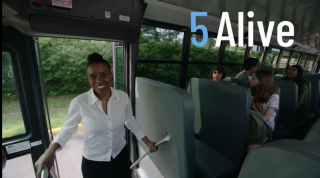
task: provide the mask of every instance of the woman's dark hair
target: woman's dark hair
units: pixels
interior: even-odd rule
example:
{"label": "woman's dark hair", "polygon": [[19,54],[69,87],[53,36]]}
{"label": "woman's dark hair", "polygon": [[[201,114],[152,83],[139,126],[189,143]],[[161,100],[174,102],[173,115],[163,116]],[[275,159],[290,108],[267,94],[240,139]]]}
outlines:
{"label": "woman's dark hair", "polygon": [[243,68],[246,70],[250,70],[251,68],[256,66],[259,62],[260,61],[256,58],[248,57],[250,58],[245,59],[243,64]]}
{"label": "woman's dark hair", "polygon": [[217,67],[213,67],[210,72],[210,76],[212,79],[212,75],[215,71],[219,71],[217,72],[222,74],[222,78],[223,80],[226,76],[226,73],[224,68],[219,66],[215,66]]}
{"label": "woman's dark hair", "polygon": [[271,95],[279,93],[277,91],[277,90],[273,77],[272,73],[268,71],[258,71],[254,73],[255,77],[257,77],[260,82],[261,83],[259,87],[253,88],[252,87],[251,92],[252,96],[254,96],[253,102],[256,103],[267,103]]}
{"label": "woman's dark hair", "polygon": [[[289,68],[293,67],[297,69],[297,73],[298,73],[294,80],[292,81],[295,82],[298,86],[298,92],[301,93],[302,87],[302,86],[304,83],[303,70],[301,66],[299,65],[293,65],[289,67]],[[287,74],[284,80],[289,80],[289,76],[288,78]]]}
{"label": "woman's dark hair", "polygon": [[88,62],[86,68],[91,64],[97,63],[101,63],[106,64],[109,68],[111,72],[111,67],[107,60],[103,59],[103,56],[97,53],[94,53],[90,54],[87,58]]}

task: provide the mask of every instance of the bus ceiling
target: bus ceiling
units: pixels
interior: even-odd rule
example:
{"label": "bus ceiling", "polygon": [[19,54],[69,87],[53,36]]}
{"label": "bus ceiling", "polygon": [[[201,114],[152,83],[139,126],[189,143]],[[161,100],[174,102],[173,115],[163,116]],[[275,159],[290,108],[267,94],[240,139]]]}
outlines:
{"label": "bus ceiling", "polygon": [[95,0],[95,1],[79,0],[20,0],[13,2],[10,0],[3,0],[2,23],[3,26],[12,26],[17,29],[25,35],[34,36],[63,37],[85,39],[91,39],[129,42],[133,42],[138,39],[141,26],[141,22],[142,14],[145,9],[146,4],[140,0],[119,0],[115,1],[111,0]]}
{"label": "bus ceiling", "polygon": [[[197,17],[197,24],[205,25],[210,32],[217,33],[219,28],[221,15],[222,12],[228,12],[230,17],[234,36],[236,37],[238,33],[238,12],[244,12],[244,32],[248,32],[247,21],[254,21],[254,41],[261,42],[260,36],[257,25],[257,21],[262,21],[266,29],[270,21],[275,21],[275,27],[282,21],[290,21],[294,26],[294,44],[286,49],[315,54],[320,51],[320,13],[319,9],[320,5],[320,0],[285,0],[281,1],[269,0],[260,1],[244,0],[202,0],[200,4],[198,0],[164,0],[160,1],[156,0],[97,0],[93,1],[79,0],[18,0],[14,1],[8,0],[3,0],[2,21],[2,26],[12,26],[27,35],[34,36],[63,37],[71,38],[133,42],[138,39],[141,25],[142,18],[186,27],[190,27],[190,15],[192,11],[208,12],[208,17]],[[273,36],[272,34],[270,45],[280,47],[277,41],[277,27],[273,29]],[[248,18],[246,15],[249,10],[254,12],[254,18]],[[225,28],[224,34],[228,34]]]}

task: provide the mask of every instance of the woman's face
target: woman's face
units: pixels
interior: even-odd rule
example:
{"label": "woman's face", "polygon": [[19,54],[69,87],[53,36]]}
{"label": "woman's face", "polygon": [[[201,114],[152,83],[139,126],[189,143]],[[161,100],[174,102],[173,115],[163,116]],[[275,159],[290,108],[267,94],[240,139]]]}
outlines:
{"label": "woman's face", "polygon": [[213,82],[214,81],[222,81],[222,73],[217,72],[219,71],[214,71],[212,75]]}
{"label": "woman's face", "polygon": [[259,86],[261,82],[259,80],[254,73],[250,81],[250,87],[253,88],[258,86],[258,84]]}
{"label": "woman's face", "polygon": [[288,77],[293,79],[293,78],[297,77],[298,73],[298,72],[297,68],[293,67],[289,67],[287,71],[286,72],[286,73]]}
{"label": "woman's face", "polygon": [[111,84],[112,82],[113,76],[109,68],[106,64],[100,63],[93,63],[95,64],[90,64],[87,68],[87,75],[89,83],[91,87],[95,92],[97,94],[100,96],[102,96],[106,94],[110,91]]}

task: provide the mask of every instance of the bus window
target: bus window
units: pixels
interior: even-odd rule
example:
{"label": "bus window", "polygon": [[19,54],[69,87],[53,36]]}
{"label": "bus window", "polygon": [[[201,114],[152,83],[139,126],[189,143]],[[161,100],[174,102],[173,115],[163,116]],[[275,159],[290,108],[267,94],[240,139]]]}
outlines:
{"label": "bus window", "polygon": [[307,55],[306,54],[302,54],[299,60],[299,64],[297,65],[300,65],[303,69],[305,61],[307,57]]}
{"label": "bus window", "polygon": [[17,93],[16,86],[16,82],[14,77],[14,73],[12,67],[11,55],[7,52],[2,52],[2,138],[6,138],[26,133],[26,130],[22,114],[18,96]]}
{"label": "bus window", "polygon": [[266,58],[264,70],[265,70],[269,71],[273,73],[274,70],[276,66],[276,64],[280,50],[275,48],[270,48],[267,55],[267,58]]}
{"label": "bus window", "polygon": [[179,82],[180,66],[179,64],[175,64],[157,63],[146,63],[148,64],[142,63],[138,63],[137,66],[137,76],[140,77],[145,77],[151,79],[169,84],[176,86],[179,86]]}
{"label": "bus window", "polygon": [[287,63],[289,58],[290,52],[291,51],[283,51],[279,64],[278,69],[276,74],[284,74]]}
{"label": "bus window", "polygon": [[304,73],[310,73],[311,72],[315,57],[316,56],[310,55],[309,54],[304,68]]}
{"label": "bus window", "polygon": [[139,60],[166,60],[181,61],[182,49],[182,47],[184,32],[155,27],[145,25],[141,25],[141,32],[139,40]]}
{"label": "bus window", "polygon": [[290,59],[290,65],[296,65],[298,61],[300,54],[301,53],[296,52],[295,51]]}
{"label": "bus window", "polygon": [[263,54],[265,50],[265,47],[264,47],[260,45],[253,45],[253,46],[250,50],[249,57],[253,57],[259,59],[260,62],[262,59]]}
{"label": "bus window", "polygon": [[[209,37],[206,45],[197,47],[198,46],[193,45],[192,41],[191,43],[189,57],[189,61],[197,62],[198,61],[212,62],[216,62],[218,61],[219,47],[215,47],[216,42],[216,38],[210,37]],[[202,41],[202,35],[192,34],[192,37],[196,37],[197,41]]]}
{"label": "bus window", "polygon": [[223,58],[223,63],[242,63],[246,48],[246,44],[243,45],[245,46],[239,47],[237,43],[235,46],[236,47],[232,47],[231,48],[230,43],[228,43],[225,49],[224,55]]}

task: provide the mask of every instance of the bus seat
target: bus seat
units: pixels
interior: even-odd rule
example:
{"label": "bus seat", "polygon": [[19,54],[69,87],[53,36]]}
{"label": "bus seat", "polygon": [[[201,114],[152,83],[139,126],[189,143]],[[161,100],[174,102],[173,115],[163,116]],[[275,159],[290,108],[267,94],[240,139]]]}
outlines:
{"label": "bus seat", "polygon": [[[275,129],[278,125],[279,119],[279,112],[281,108],[280,109],[280,105],[279,104],[279,109],[275,112],[277,113],[275,119]],[[276,85],[277,91],[279,95],[279,102],[280,100],[281,91],[280,87]]]}
{"label": "bus seat", "polygon": [[226,177],[236,170],[237,166],[232,162],[213,149],[212,148],[201,141],[197,140],[195,140],[196,154],[196,177],[199,178],[211,178]]}
{"label": "bus seat", "polygon": [[318,119],[313,125],[309,131],[308,132],[304,139],[305,142],[307,142],[319,145],[320,147],[320,119]]}
{"label": "bus seat", "polygon": [[310,102],[309,111],[308,121],[312,122],[317,118],[319,114],[320,96],[320,80],[318,78],[308,75],[304,77],[309,80],[311,83],[311,98]]}
{"label": "bus seat", "polygon": [[249,81],[240,79],[238,78],[233,78],[232,76],[231,81],[232,83],[236,83],[238,85],[245,87],[245,88],[249,88],[250,86],[250,85]]}
{"label": "bus seat", "polygon": [[305,77],[304,82],[307,86],[308,90],[308,94],[307,105],[300,105],[299,112],[297,117],[299,117],[299,120],[295,122],[295,126],[294,127],[298,129],[302,127],[302,126],[306,124],[305,123],[308,117],[308,113],[311,97],[311,82],[307,79]]}
{"label": "bus seat", "polygon": [[313,178],[319,178],[320,172],[320,146],[310,143],[298,140],[279,140],[274,142],[268,143],[260,147],[256,148],[249,152],[246,158],[242,167],[238,178],[258,177],[261,178],[282,178],[286,177],[295,178],[300,178],[304,177]]}
{"label": "bus seat", "polygon": [[[136,80],[136,91],[135,89],[136,104],[135,108],[136,114],[136,118],[143,132],[153,141],[159,141],[167,135],[170,135],[170,141],[159,146],[159,150],[157,153],[148,155],[163,177],[170,177],[193,178],[196,176],[196,167],[195,144],[193,135],[194,125],[194,103],[192,97],[186,90],[166,84],[149,79],[137,77]],[[146,152],[148,149],[140,139],[139,144]],[[145,169],[141,162],[138,169]],[[148,175],[148,177],[152,177],[152,175]]]}
{"label": "bus seat", "polygon": [[200,113],[198,117],[194,118],[201,120],[201,126],[199,134],[200,140],[234,163],[238,166],[241,166],[243,159],[250,111],[250,93],[248,89],[237,85],[233,85],[207,80],[192,78],[189,83],[189,92],[192,96],[195,102],[195,113]]}
{"label": "bus seat", "polygon": [[231,77],[226,77],[222,80],[224,81],[231,82]]}
{"label": "bus seat", "polygon": [[296,111],[298,103],[298,88],[296,84],[292,82],[288,81],[280,80],[275,80],[276,85],[280,88],[281,91],[280,98],[278,118],[278,124],[275,129],[272,133],[273,140],[276,140],[288,137],[293,129],[296,115]]}

